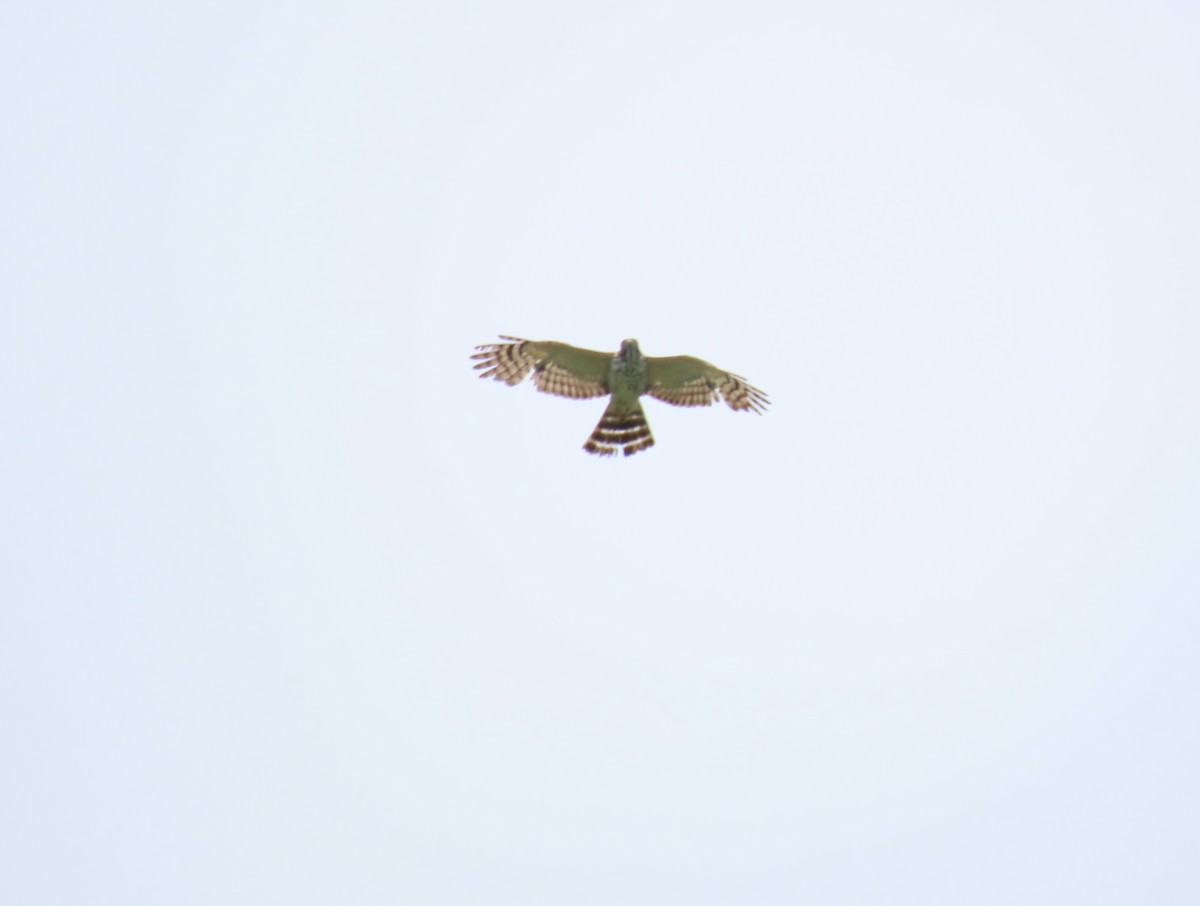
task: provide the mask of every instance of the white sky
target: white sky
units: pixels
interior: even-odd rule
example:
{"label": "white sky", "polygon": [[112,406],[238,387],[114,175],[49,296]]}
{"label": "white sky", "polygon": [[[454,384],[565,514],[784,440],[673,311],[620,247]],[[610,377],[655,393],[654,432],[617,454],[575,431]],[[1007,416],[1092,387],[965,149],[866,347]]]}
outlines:
{"label": "white sky", "polygon": [[[0,900],[16,904],[1005,904],[1193,904],[1199,900],[1199,550],[1200,11],[1179,2],[916,4],[58,3],[10,3],[0,15],[0,84],[7,127],[0,149],[0,382],[3,533],[0,557]],[[607,349],[636,336],[647,354],[693,353],[746,376],[774,401],[766,417],[646,404],[658,446],[630,460],[600,461],[579,449],[604,407],[476,380],[467,354],[501,332]]]}

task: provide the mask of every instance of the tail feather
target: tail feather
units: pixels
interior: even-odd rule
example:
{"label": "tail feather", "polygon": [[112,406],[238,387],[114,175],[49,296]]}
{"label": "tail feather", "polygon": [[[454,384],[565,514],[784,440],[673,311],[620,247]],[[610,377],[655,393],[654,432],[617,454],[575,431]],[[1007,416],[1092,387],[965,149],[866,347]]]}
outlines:
{"label": "tail feather", "polygon": [[633,411],[617,411],[611,401],[594,431],[583,447],[587,452],[602,456],[613,456],[620,449],[626,457],[653,446],[655,442],[649,428],[640,402],[636,402]]}

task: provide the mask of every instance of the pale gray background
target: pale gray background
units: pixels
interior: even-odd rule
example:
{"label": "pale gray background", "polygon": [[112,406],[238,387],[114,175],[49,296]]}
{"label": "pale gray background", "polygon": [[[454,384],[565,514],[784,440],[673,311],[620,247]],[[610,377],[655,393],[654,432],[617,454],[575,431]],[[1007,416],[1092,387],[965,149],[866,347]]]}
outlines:
{"label": "pale gray background", "polygon": [[[11,904],[1189,904],[1198,902],[1198,431],[1200,14],[1190,2],[917,4],[9,3],[1,15],[3,558],[0,564],[0,899]],[[579,449],[604,407],[476,380],[467,354],[502,331],[610,349],[632,335],[649,354],[693,353],[746,376],[773,396],[766,417],[646,404],[659,446],[629,461],[598,461]]]}

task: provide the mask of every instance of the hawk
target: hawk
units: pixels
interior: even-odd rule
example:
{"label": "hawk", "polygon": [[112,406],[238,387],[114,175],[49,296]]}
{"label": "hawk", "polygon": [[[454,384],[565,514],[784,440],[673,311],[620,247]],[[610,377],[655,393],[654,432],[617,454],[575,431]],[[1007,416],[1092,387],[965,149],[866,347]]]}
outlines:
{"label": "hawk", "polygon": [[769,402],[766,394],[746,383],[742,377],[720,369],[701,359],[689,356],[643,357],[636,339],[625,339],[617,353],[600,352],[551,341],[533,341],[501,335],[503,342],[480,345],[472,356],[481,378],[491,377],[515,387],[532,371],[533,381],[539,391],[576,399],[611,396],[606,409],[583,449],[599,456],[613,456],[619,449],[627,456],[647,449],[655,444],[639,398],[646,394],[677,406],[706,406],[721,398],[735,411],[753,411],[762,415]]}

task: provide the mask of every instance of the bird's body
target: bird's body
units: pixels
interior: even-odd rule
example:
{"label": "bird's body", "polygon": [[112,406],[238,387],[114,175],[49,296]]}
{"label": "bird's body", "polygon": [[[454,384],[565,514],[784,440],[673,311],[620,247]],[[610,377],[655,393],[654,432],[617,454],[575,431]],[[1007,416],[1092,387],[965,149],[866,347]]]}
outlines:
{"label": "bird's body", "polygon": [[620,351],[611,358],[608,384],[611,394],[611,399],[598,425],[584,446],[586,451],[603,456],[614,455],[619,447],[627,456],[653,446],[655,442],[648,426],[640,400],[641,395],[647,390],[647,362],[641,353],[636,340],[623,340]]}
{"label": "bird's body", "polygon": [[635,401],[648,389],[647,376],[647,359],[642,355],[636,339],[622,340],[621,349],[611,358],[609,377],[609,388],[615,402],[619,399],[625,402]]}
{"label": "bird's body", "polygon": [[472,358],[478,360],[474,367],[481,371],[480,377],[490,377],[516,386],[532,371],[534,383],[540,391],[573,398],[589,398],[608,394],[611,399],[595,430],[583,447],[588,452],[608,457],[620,450],[627,456],[655,445],[639,399],[647,393],[673,405],[687,406],[708,405],[722,397],[733,410],[764,412],[768,397],[736,375],[721,370],[703,360],[688,356],[644,357],[635,339],[624,340],[616,354],[585,349],[551,341],[530,341],[502,335],[503,343],[482,344]]}

